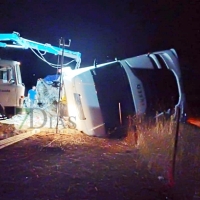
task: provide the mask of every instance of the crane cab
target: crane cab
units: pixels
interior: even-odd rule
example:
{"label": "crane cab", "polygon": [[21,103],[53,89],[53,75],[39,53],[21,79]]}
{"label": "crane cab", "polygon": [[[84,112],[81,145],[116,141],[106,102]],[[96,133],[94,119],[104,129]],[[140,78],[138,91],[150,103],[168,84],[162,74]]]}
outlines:
{"label": "crane cab", "polygon": [[9,115],[15,112],[15,108],[21,108],[23,105],[23,101],[24,97],[25,87],[22,81],[20,69],[20,63],[16,61],[6,60],[1,60],[0,58],[0,98],[1,112],[6,112],[3,114],[5,114]]}

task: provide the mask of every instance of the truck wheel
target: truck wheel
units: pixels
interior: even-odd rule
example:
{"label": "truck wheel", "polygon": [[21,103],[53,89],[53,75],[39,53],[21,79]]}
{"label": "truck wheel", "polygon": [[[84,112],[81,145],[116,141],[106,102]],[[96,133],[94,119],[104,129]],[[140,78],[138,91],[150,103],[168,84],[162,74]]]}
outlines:
{"label": "truck wheel", "polygon": [[1,103],[0,105],[0,120],[5,119],[7,118],[5,114],[5,109],[3,105]]}
{"label": "truck wheel", "polygon": [[5,109],[1,103],[0,106],[0,114],[3,114],[1,115],[5,114]]}

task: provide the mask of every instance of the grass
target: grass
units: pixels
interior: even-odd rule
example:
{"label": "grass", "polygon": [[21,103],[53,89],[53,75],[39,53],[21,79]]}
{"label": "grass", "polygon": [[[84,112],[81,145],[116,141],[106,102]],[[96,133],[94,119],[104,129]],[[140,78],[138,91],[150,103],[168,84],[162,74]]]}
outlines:
{"label": "grass", "polygon": [[129,146],[134,146],[138,149],[140,160],[144,162],[145,166],[146,164],[149,170],[156,173],[160,173],[165,172],[166,174],[167,169],[171,162],[174,148],[174,141],[176,125],[175,121],[171,118],[172,119],[167,120],[163,118],[159,118],[155,123],[149,120],[141,119],[133,119],[133,123],[131,124],[134,128],[130,127],[127,137],[125,139],[126,144]]}

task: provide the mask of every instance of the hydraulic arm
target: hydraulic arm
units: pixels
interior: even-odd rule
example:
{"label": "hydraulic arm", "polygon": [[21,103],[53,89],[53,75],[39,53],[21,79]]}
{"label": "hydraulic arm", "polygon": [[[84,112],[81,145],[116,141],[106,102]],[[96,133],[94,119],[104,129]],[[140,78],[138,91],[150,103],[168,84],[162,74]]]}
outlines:
{"label": "hydraulic arm", "polygon": [[[4,42],[0,42],[0,47],[6,48],[7,47],[17,48],[28,49],[32,49],[45,52],[56,55],[62,55],[62,54],[63,48],[58,48],[60,47],[53,46],[50,44],[44,44],[33,41],[20,37],[19,33],[15,32],[8,34],[0,34],[0,41],[6,41]],[[75,60],[77,64],[76,63],[76,68],[78,68],[80,67],[81,59],[81,53],[68,50],[64,49],[64,53],[63,55],[66,57],[71,58]],[[9,44],[5,42],[12,41],[13,43],[14,44]]]}

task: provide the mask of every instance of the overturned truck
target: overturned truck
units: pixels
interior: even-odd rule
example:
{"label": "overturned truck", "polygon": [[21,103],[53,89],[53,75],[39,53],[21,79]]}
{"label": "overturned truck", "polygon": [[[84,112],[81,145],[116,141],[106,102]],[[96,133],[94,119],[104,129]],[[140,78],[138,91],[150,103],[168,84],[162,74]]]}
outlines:
{"label": "overturned truck", "polygon": [[[185,95],[184,95],[180,69],[177,55],[174,49],[164,51],[156,52],[139,56],[111,62],[89,67],[81,68],[72,71],[70,67],[64,67],[62,70],[62,75],[64,86],[64,91],[67,110],[66,115],[73,118],[77,128],[90,136],[104,137],[112,135],[119,135],[125,132],[128,125],[129,116],[144,115],[154,117],[160,113],[174,114],[177,107],[181,107],[181,114],[183,118],[185,114]],[[52,85],[50,86],[44,80],[37,83],[37,89],[42,96],[52,102],[58,97],[58,88]]]}

